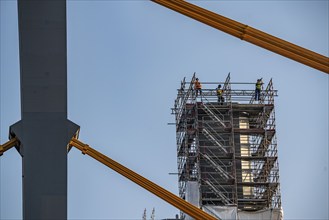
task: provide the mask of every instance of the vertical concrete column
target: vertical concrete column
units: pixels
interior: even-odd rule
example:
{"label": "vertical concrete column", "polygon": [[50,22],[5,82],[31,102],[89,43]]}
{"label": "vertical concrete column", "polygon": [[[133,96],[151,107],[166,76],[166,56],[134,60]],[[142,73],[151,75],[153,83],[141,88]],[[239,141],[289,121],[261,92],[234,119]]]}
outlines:
{"label": "vertical concrete column", "polygon": [[21,143],[19,149],[23,162],[23,219],[67,219],[67,144],[79,127],[67,120],[67,54],[66,31],[66,0],[47,1],[27,0],[18,0],[18,11],[21,88],[21,120],[10,127],[10,135],[16,135]]}

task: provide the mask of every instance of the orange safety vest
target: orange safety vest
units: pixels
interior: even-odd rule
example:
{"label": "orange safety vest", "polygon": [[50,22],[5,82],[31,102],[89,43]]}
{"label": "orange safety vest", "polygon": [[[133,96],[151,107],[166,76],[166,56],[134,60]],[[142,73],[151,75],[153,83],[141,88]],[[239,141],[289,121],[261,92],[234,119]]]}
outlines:
{"label": "orange safety vest", "polygon": [[217,95],[220,96],[222,95],[223,91],[222,89],[217,89]]}
{"label": "orange safety vest", "polygon": [[195,81],[195,89],[201,89],[202,87],[201,83],[199,81]]}

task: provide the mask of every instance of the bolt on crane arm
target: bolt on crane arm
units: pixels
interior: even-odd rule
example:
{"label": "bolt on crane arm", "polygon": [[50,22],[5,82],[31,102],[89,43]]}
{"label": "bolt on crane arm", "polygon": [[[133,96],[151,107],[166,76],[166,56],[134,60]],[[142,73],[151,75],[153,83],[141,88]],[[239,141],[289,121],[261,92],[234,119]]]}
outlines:
{"label": "bolt on crane arm", "polygon": [[281,39],[251,27],[202,8],[182,0],[150,0],[163,6],[201,22],[226,33],[271,51],[321,71],[329,74],[329,58]]}
{"label": "bolt on crane arm", "polygon": [[179,209],[183,212],[197,220],[218,220],[216,218],[184,200],[172,193],[154,183],[131,170],[117,162],[95,150],[88,145],[83,143],[76,138],[72,138],[69,144],[71,146],[73,146],[80,150],[84,154],[86,154],[93,158],[132,181],[160,198]]}
{"label": "bolt on crane arm", "polygon": [[4,152],[15,146],[19,145],[19,140],[15,137],[13,138],[7,142],[2,145],[0,145],[0,156],[2,156]]}

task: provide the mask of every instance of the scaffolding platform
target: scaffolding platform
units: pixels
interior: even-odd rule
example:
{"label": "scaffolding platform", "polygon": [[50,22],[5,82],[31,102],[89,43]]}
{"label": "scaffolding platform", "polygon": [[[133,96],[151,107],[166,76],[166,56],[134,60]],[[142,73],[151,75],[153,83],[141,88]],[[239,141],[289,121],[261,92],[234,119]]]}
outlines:
{"label": "scaffolding platform", "polygon": [[[216,82],[202,83],[202,93],[197,96],[193,86],[196,78],[194,74],[190,82],[186,82],[184,78],[178,91],[171,113],[175,115],[178,170],[179,194],[181,198],[189,198],[188,182],[197,182],[198,198],[193,202],[201,207],[209,205],[235,207],[242,211],[255,211],[269,209],[281,209],[281,199],[279,177],[279,168],[277,150],[274,97],[277,97],[277,90],[274,90],[272,80],[270,80],[266,87],[262,88],[259,101],[255,100],[254,83],[230,83],[230,73],[224,82]],[[217,97],[217,84],[221,84],[223,101]]]}

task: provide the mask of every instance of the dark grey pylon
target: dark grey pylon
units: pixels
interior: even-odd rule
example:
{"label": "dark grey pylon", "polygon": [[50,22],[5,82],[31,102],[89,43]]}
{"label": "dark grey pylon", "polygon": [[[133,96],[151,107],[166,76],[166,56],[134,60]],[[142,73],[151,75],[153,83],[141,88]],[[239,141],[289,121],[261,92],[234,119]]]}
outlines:
{"label": "dark grey pylon", "polygon": [[66,29],[66,0],[60,0],[52,1],[18,0],[19,49],[20,60],[21,112],[21,120],[10,127],[10,135],[18,137],[20,144],[18,150],[22,157],[23,181],[23,219],[67,219],[67,144],[80,127],[67,119],[67,52]]}

